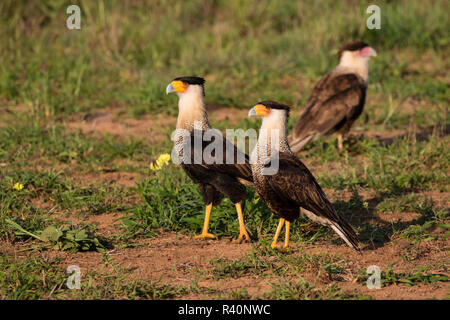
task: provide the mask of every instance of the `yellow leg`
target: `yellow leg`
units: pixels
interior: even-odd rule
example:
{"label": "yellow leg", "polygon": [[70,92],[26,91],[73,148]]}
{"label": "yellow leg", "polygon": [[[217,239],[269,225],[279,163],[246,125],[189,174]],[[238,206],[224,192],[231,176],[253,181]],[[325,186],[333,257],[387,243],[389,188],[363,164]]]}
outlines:
{"label": "yellow leg", "polygon": [[289,221],[285,221],[285,227],[286,225],[285,232],[285,240],[284,245],[282,249],[282,251],[286,251],[285,252],[289,250],[289,237],[290,227],[290,223]]}
{"label": "yellow leg", "polygon": [[339,133],[337,136],[338,145],[338,149],[341,153],[343,150],[343,135]]}
{"label": "yellow leg", "polygon": [[245,225],[242,212],[241,204],[239,202],[235,204],[237,213],[238,213],[238,217],[240,232],[238,239],[235,241],[238,243],[246,242],[250,242],[251,240],[249,235],[245,227]]}
{"label": "yellow leg", "polygon": [[211,203],[206,206],[206,211],[205,216],[203,229],[201,234],[193,237],[195,238],[193,239],[204,239],[208,238],[212,239],[216,237],[213,234],[209,233],[208,234],[210,216],[212,208],[212,203]]}
{"label": "yellow leg", "polygon": [[273,249],[277,247],[277,244],[278,238],[282,229],[283,225],[285,221],[285,219],[281,218],[280,219],[273,241],[271,245],[271,249],[272,247]]}

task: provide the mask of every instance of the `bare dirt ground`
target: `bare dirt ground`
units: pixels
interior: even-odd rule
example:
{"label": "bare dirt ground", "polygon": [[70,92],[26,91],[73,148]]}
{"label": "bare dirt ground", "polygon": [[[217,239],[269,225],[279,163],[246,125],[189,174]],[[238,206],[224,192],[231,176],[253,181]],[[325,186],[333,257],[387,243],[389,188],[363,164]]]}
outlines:
{"label": "bare dirt ground", "polygon": [[[185,286],[195,280],[201,287],[219,290],[222,292],[235,291],[245,288],[251,296],[257,296],[270,289],[270,282],[275,282],[280,278],[268,272],[264,277],[245,275],[235,278],[216,279],[206,276],[214,266],[212,261],[219,258],[230,261],[245,257],[252,249],[252,244],[235,244],[229,239],[209,240],[211,241],[195,240],[182,234],[161,232],[153,238],[137,240],[139,247],[109,250],[110,267],[104,267],[102,253],[94,252],[76,252],[44,251],[39,254],[44,258],[60,257],[59,265],[64,269],[69,265],[78,265],[83,275],[92,270],[99,272],[110,272],[115,265],[131,271],[131,276],[137,279],[157,281],[166,284]],[[375,264],[385,271],[390,264],[396,263],[394,270],[398,272],[409,272],[418,265],[448,262],[448,246],[444,243],[432,248],[425,242],[420,248],[420,252],[416,253],[420,257],[412,262],[405,262],[399,257],[408,250],[409,242],[398,241],[374,249],[366,248],[361,256],[343,245],[336,245],[324,242],[312,245],[301,245],[297,243],[291,243],[291,251],[286,254],[293,255],[304,253],[315,254],[328,253],[334,256],[338,254],[346,260],[351,273],[345,274],[339,279],[318,276],[317,270],[309,270],[300,276],[308,281],[320,285],[327,285],[335,280],[344,293],[350,294],[356,292],[378,299],[412,299],[443,298],[449,294],[450,287],[447,282],[433,285],[417,285],[412,287],[405,285],[391,285],[378,290],[368,289],[365,285],[356,282],[357,270],[364,269]],[[107,235],[114,230],[111,225],[118,217],[113,214],[104,214],[91,220],[100,223],[100,232]],[[29,254],[20,251],[26,246],[6,246],[6,253],[25,258]],[[194,299],[209,298],[207,294],[190,294],[183,299]]]}
{"label": "bare dirt ground", "polygon": [[[119,137],[133,136],[134,137],[150,139],[150,142],[157,142],[169,138],[165,136],[166,128],[171,125],[175,127],[176,121],[176,117],[166,115],[161,113],[156,115],[145,115],[138,119],[123,117],[114,109],[105,109],[104,111],[87,114],[81,118],[73,119],[66,123],[67,127],[76,130],[80,130],[84,134],[102,134],[107,133]],[[235,109],[219,107],[209,108],[215,111],[209,115],[209,120],[212,122],[228,120],[231,124],[235,124],[241,119],[247,116],[248,111],[240,109]]]}
{"label": "bare dirt ground", "polygon": [[147,115],[139,119],[127,118],[121,117],[112,109],[105,109],[103,111],[86,115],[80,119],[75,119],[67,123],[67,127],[72,129],[79,130],[84,134],[102,134],[107,133],[117,137],[129,137],[127,136],[147,138],[151,142],[156,142],[166,138],[162,133],[166,131],[160,128],[176,124],[176,118],[161,114],[155,115],[153,116]]}

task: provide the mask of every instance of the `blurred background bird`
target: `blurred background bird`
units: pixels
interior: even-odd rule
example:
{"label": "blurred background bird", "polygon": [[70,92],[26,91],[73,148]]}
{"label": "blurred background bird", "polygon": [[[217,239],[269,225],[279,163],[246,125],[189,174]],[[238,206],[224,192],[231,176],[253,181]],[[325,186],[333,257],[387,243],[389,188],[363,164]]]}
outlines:
{"label": "blurred background bird", "polygon": [[293,152],[298,152],[319,135],[328,135],[336,133],[338,141],[338,147],[341,152],[343,148],[343,138],[349,131],[353,123],[362,113],[366,97],[366,93],[369,77],[369,62],[370,58],[376,56],[376,51],[363,41],[357,41],[342,46],[339,51],[339,65],[329,73],[322,77],[320,81],[315,85],[307,102],[307,103],[288,138],[289,143]]}

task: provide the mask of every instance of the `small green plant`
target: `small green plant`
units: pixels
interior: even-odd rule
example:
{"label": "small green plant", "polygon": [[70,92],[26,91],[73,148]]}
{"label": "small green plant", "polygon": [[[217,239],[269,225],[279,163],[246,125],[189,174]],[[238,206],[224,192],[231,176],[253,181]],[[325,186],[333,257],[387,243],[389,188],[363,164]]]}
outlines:
{"label": "small green plant", "polygon": [[104,242],[94,235],[92,228],[87,225],[83,226],[75,226],[71,225],[59,226],[49,226],[40,232],[32,233],[26,230],[17,223],[7,218],[6,221],[10,226],[16,230],[15,234],[18,236],[29,236],[45,243],[44,246],[55,250],[88,251],[92,250],[101,251],[105,249]]}

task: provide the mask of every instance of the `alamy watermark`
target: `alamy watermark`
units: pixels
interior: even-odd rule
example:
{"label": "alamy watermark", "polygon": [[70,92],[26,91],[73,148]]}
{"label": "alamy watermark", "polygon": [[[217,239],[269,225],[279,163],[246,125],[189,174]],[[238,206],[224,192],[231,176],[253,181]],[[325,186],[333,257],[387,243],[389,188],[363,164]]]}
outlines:
{"label": "alamy watermark", "polygon": [[372,14],[367,18],[366,23],[367,28],[371,30],[376,29],[381,29],[381,10],[379,6],[375,5],[371,5],[367,7],[366,12],[368,14]]}
{"label": "alamy watermark", "polygon": [[71,5],[67,7],[66,12],[69,16],[66,20],[66,25],[69,30],[77,30],[81,29],[81,10],[79,6],[77,5]]}
{"label": "alamy watermark", "polygon": [[69,289],[80,289],[81,287],[81,271],[79,266],[75,265],[71,265],[66,269],[66,273],[70,275],[67,280],[66,284]]}
{"label": "alamy watermark", "polygon": [[366,282],[367,288],[372,289],[381,289],[381,271],[379,267],[375,265],[372,265],[367,268],[366,273],[370,275],[367,280]]}
{"label": "alamy watermark", "polygon": [[[210,128],[203,130],[201,121],[194,122],[194,130],[192,131],[185,129],[177,129],[172,133],[171,138],[175,145],[171,153],[171,159],[176,164],[240,164],[248,163],[253,164],[260,162],[263,164],[262,175],[272,175],[277,173],[279,168],[279,140],[280,135],[278,129],[266,130],[261,130],[259,136],[259,141],[262,141],[261,145],[257,145],[258,137],[257,131],[253,129],[244,130],[242,129],[227,129],[225,138],[220,131]],[[248,141],[249,150],[256,149],[247,161],[244,151]]]}

